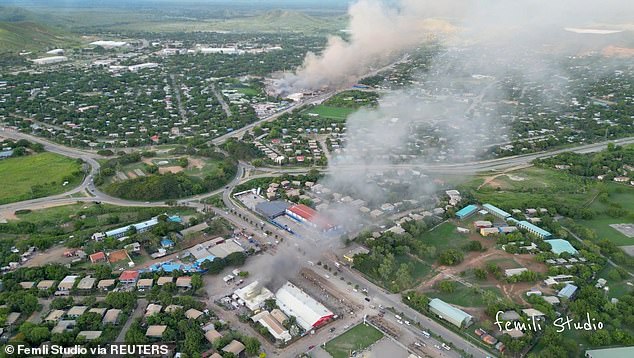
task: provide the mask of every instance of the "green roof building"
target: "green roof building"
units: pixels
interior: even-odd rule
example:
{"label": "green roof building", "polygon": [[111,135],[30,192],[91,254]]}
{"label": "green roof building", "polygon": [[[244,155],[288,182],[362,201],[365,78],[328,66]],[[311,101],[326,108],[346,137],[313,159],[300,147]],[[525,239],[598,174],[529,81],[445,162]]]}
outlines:
{"label": "green roof building", "polygon": [[473,317],[467,313],[439,299],[435,298],[429,302],[429,308],[431,312],[435,314],[440,318],[445,320],[451,323],[460,328],[464,328],[467,327],[473,323]]}

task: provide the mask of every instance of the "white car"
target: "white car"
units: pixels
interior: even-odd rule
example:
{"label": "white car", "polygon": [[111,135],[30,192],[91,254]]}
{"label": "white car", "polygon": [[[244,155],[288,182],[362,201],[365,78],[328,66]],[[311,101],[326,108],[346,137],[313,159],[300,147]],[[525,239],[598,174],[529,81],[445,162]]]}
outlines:
{"label": "white car", "polygon": [[409,326],[412,324],[408,321],[406,320],[405,320],[404,323]]}
{"label": "white car", "polygon": [[398,323],[402,325],[403,323],[403,321],[399,320],[397,320],[397,324]]}

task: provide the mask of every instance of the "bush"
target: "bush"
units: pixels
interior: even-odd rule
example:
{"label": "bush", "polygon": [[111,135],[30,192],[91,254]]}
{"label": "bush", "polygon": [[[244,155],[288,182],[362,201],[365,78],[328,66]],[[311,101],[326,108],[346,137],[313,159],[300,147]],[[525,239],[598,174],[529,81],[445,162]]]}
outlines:
{"label": "bush", "polygon": [[464,258],[464,257],[463,253],[457,250],[453,249],[449,249],[444,251],[439,255],[439,262],[444,265],[456,265],[462,262]]}

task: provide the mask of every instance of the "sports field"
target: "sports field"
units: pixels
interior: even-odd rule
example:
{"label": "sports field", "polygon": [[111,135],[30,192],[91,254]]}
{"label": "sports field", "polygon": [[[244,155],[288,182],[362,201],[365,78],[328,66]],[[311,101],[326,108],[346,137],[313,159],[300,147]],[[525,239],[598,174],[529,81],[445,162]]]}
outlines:
{"label": "sports field", "polygon": [[[81,182],[83,176],[80,165],[76,160],[48,152],[44,152],[21,157],[7,159],[0,161],[0,204],[25,200],[57,194],[70,190]],[[69,182],[64,186],[65,181]]]}
{"label": "sports field", "polygon": [[383,337],[383,333],[371,326],[362,324],[359,324],[337,337],[326,343],[324,349],[334,358],[346,358],[350,357],[353,350],[358,352],[370,346]]}

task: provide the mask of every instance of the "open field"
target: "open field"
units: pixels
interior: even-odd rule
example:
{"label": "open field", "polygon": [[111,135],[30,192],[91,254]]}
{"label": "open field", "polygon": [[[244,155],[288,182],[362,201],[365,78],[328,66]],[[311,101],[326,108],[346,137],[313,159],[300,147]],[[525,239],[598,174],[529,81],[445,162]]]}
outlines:
{"label": "open field", "polygon": [[440,252],[449,248],[458,248],[460,247],[469,241],[469,235],[465,234],[461,234],[456,231],[457,229],[453,223],[449,222],[446,222],[441,224],[432,230],[425,233],[422,240],[427,244],[433,246]]}
{"label": "open field", "polygon": [[[446,302],[463,307],[486,307],[481,293],[477,289],[468,287],[457,282],[455,292],[447,293],[436,290],[425,292],[430,297],[438,298]],[[491,292],[500,298],[502,295],[499,289],[491,287],[481,289]]]}
{"label": "open field", "polygon": [[[67,191],[80,184],[82,178],[81,165],[75,160],[54,153],[44,152],[23,157],[11,158],[0,161],[0,204],[8,203],[57,194]],[[63,186],[64,181],[68,181],[67,185]]]}
{"label": "open field", "polygon": [[354,108],[336,107],[324,105],[319,105],[305,112],[311,114],[317,114],[322,117],[330,118],[335,119],[345,119],[352,113],[356,111]]}
{"label": "open field", "polygon": [[327,342],[324,349],[334,358],[346,358],[350,356],[351,351],[359,351],[368,347],[383,337],[382,333],[373,327],[368,325],[360,324],[328,342]]}

